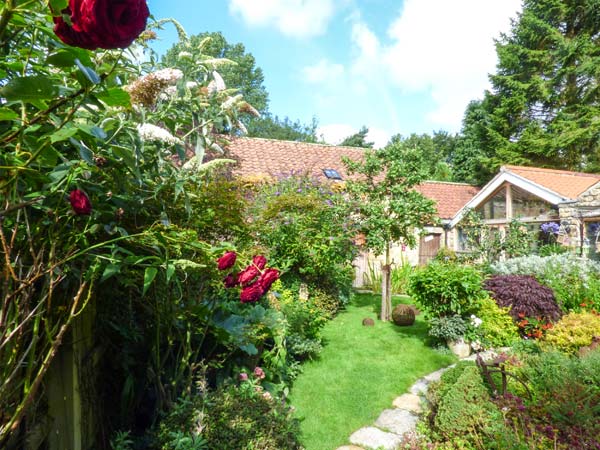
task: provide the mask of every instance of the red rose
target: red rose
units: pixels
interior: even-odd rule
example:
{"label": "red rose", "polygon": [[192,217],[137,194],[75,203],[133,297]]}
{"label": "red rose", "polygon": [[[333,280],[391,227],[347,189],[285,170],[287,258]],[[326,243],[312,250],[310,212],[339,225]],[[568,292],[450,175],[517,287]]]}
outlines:
{"label": "red rose", "polygon": [[218,270],[226,270],[232,267],[235,263],[237,256],[235,252],[231,251],[225,253],[217,260],[218,266]]}
{"label": "red rose", "polygon": [[279,279],[279,270],[272,268],[270,268],[265,270],[263,274],[260,276],[257,282],[261,284],[266,292],[277,279]]}
{"label": "red rose", "polygon": [[90,201],[86,194],[82,191],[78,189],[74,189],[70,194],[69,200],[73,210],[78,215],[89,215],[92,210],[92,206]]}
{"label": "red rose", "polygon": [[251,283],[260,273],[259,269],[251,264],[239,274],[237,280],[239,284],[245,286]]}
{"label": "red rose", "polygon": [[256,283],[246,287],[241,291],[240,295],[240,299],[242,303],[250,303],[257,302],[261,298],[265,291],[260,283],[256,282]]}
{"label": "red rose", "polygon": [[232,288],[236,286],[237,284],[237,274],[230,274],[226,276],[223,281],[225,287],[228,288]]}
{"label": "red rose", "polygon": [[69,17],[71,25],[66,22],[62,16],[54,17],[54,33],[66,44],[82,48],[93,50],[97,48],[111,49],[128,47],[145,29],[149,11],[145,0],[69,0],[69,6],[60,13]]}
{"label": "red rose", "polygon": [[255,255],[253,259],[253,264],[259,268],[257,269],[264,269],[265,266],[267,261],[265,257],[261,255]]}

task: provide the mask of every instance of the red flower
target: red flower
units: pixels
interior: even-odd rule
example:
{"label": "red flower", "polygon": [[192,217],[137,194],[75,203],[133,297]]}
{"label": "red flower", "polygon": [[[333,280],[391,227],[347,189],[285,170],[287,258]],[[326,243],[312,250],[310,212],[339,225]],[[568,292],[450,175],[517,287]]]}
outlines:
{"label": "red flower", "polygon": [[253,263],[258,269],[263,270],[266,265],[267,260],[266,259],[264,256],[260,255],[256,255],[253,259]]}
{"label": "red flower", "polygon": [[72,208],[77,215],[89,215],[92,210],[92,206],[90,201],[86,194],[82,191],[78,189],[74,189],[70,194],[70,203]]}
{"label": "red flower", "polygon": [[223,281],[225,287],[228,288],[232,288],[236,286],[237,284],[237,274],[230,274],[226,276]]}
{"label": "red flower", "polygon": [[[82,48],[93,50],[97,48],[111,49],[118,48],[126,48],[144,31],[149,14],[149,10],[145,0],[69,0],[69,6],[61,12],[62,16],[54,17],[54,33],[66,44]],[[70,22],[64,20],[63,16],[67,16]]]}
{"label": "red flower", "polygon": [[263,286],[257,282],[253,284],[242,289],[240,295],[240,299],[242,303],[250,303],[257,302],[261,298],[265,291],[264,292]]}
{"label": "red flower", "polygon": [[237,256],[236,252],[230,251],[225,253],[217,260],[218,266],[218,270],[226,270],[232,267],[235,263]]}
{"label": "red flower", "polygon": [[250,265],[239,274],[237,279],[238,283],[242,285],[242,286],[246,286],[252,282],[260,273],[259,269],[253,265]]}
{"label": "red flower", "polygon": [[280,275],[278,270],[274,268],[269,268],[264,271],[259,278],[258,282],[263,286],[265,293],[278,278],[279,280],[279,275]]}

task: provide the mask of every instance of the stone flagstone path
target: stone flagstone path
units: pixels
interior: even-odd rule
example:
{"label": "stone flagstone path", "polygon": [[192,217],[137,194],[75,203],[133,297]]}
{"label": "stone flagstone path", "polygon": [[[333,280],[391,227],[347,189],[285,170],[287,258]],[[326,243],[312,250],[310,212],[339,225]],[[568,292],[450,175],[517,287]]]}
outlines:
{"label": "stone flagstone path", "polygon": [[[410,387],[409,392],[398,397],[393,401],[392,408],[383,411],[373,425],[361,428],[350,436],[349,441],[352,445],[344,445],[336,450],[359,450],[374,449],[397,450],[404,434],[408,432],[414,432],[419,415],[423,411],[422,406],[429,384],[434,381],[438,381],[443,373],[455,365],[452,365],[429,374],[421,378]],[[498,355],[494,352],[489,351],[480,353],[484,360],[493,359]],[[476,354],[463,359],[466,360],[475,360]]]}

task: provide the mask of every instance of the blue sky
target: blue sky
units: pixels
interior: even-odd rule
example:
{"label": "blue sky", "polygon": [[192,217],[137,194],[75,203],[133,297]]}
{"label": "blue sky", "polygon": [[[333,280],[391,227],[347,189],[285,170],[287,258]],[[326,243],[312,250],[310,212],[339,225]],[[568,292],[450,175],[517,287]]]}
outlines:
{"label": "blue sky", "polygon": [[[147,0],[155,18],[175,18],[190,35],[206,31],[221,31],[230,43],[242,42],[263,70],[272,113],[309,123],[314,115],[319,120],[319,131],[328,142],[335,143],[365,125],[371,129],[370,138],[382,146],[392,134],[430,133],[436,130],[459,131],[464,109],[469,101],[480,97],[489,84],[486,74],[494,72],[496,61],[493,39],[509,30],[510,20],[520,8],[521,0],[203,0]],[[155,49],[161,53],[177,40],[175,30],[169,25],[159,36]]]}

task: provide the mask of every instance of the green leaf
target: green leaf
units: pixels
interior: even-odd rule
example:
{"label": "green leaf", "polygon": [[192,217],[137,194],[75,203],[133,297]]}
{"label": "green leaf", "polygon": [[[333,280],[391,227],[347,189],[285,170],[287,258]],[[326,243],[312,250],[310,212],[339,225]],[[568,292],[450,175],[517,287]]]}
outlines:
{"label": "green leaf", "polygon": [[19,115],[14,111],[10,109],[6,108],[0,108],[0,121],[7,121],[14,120],[19,118]]}
{"label": "green leaf", "polygon": [[73,138],[69,138],[70,142],[77,147],[78,147],[80,157],[89,164],[93,165],[94,164],[93,155],[94,155],[92,150],[87,147],[82,141],[78,141]]}
{"label": "green leaf", "polygon": [[105,91],[97,93],[96,97],[107,105],[115,107],[119,106],[127,108],[131,106],[131,102],[129,93],[120,88],[110,88]]}
{"label": "green leaf", "polygon": [[166,272],[166,276],[167,282],[170,282],[170,280],[175,272],[175,270],[176,270],[174,265],[167,265]]}
{"label": "green leaf", "polygon": [[106,267],[101,278],[100,282],[102,282],[120,272],[120,267],[122,267],[118,264],[110,264],[106,266]]}
{"label": "green leaf", "polygon": [[75,65],[75,61],[77,57],[74,53],[67,50],[62,49],[50,55],[46,59],[46,64],[52,65],[56,67],[70,67]]}
{"label": "green leaf", "polygon": [[68,7],[68,0],[49,0],[49,4],[52,10],[53,11],[57,13]]}
{"label": "green leaf", "polygon": [[26,76],[12,79],[7,85],[0,89],[0,96],[4,97],[9,101],[19,101],[30,102],[35,100],[48,99],[52,99],[56,97],[58,93],[58,89],[46,76]]}
{"label": "green leaf", "polygon": [[67,125],[61,129],[51,134],[50,137],[51,143],[54,143],[67,140],[73,136],[78,132],[78,129]]}
{"label": "green leaf", "polygon": [[82,64],[80,60],[77,57],[74,62],[82,73],[83,73],[90,82],[94,84],[98,84],[102,81],[101,80],[97,73],[91,68]]}
{"label": "green leaf", "polygon": [[112,151],[113,155],[117,158],[121,158],[123,161],[132,172],[135,172],[137,168],[135,162],[135,160],[132,154],[130,149],[122,147],[113,146]]}
{"label": "green leaf", "polygon": [[145,269],[144,278],[144,282],[143,291],[142,295],[146,295],[145,294],[154,280],[159,270],[155,267],[148,267]]}
{"label": "green leaf", "polygon": [[249,343],[247,344],[246,344],[239,346],[240,349],[247,353],[247,354],[252,356],[258,354],[258,350],[253,343]]}

